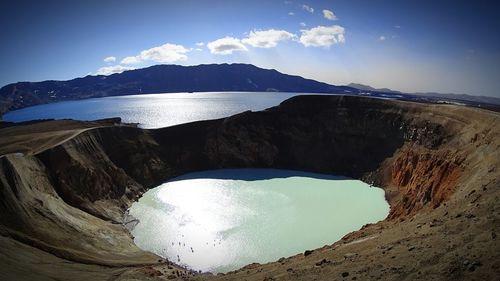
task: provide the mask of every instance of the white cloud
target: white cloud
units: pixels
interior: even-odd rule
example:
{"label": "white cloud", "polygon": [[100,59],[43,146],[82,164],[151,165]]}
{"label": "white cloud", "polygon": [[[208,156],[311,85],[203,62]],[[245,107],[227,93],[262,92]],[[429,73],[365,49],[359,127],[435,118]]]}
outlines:
{"label": "white cloud", "polygon": [[232,37],[226,36],[226,37],[207,43],[208,48],[212,54],[217,54],[226,55],[231,54],[235,51],[247,51],[247,48],[241,42],[241,40]]}
{"label": "white cloud", "polygon": [[284,30],[279,30],[272,29],[264,31],[251,31],[247,38],[242,39],[241,42],[250,45],[254,47],[263,48],[269,48],[276,47],[279,41],[284,41],[289,40],[295,37],[295,35],[291,33]]}
{"label": "white cloud", "polygon": [[300,24],[299,22],[300,26],[305,27],[307,26],[305,22],[300,22]]}
{"label": "white cloud", "polygon": [[122,64],[136,64],[141,63],[141,60],[139,56],[128,56],[130,57],[126,57],[123,59],[121,61]]}
{"label": "white cloud", "polygon": [[111,56],[104,58],[104,59],[103,61],[107,63],[115,62],[116,61],[116,57],[112,56]]}
{"label": "white cloud", "polygon": [[394,28],[399,29],[402,27],[399,25],[395,25]]}
{"label": "white cloud", "polygon": [[309,6],[304,4],[303,6],[302,4],[302,8],[307,11],[311,13],[314,13],[314,9],[313,8]]}
{"label": "white cloud", "polygon": [[204,46],[204,42],[200,42],[196,43],[196,46],[201,46],[199,47]]}
{"label": "white cloud", "polygon": [[288,15],[293,16],[296,14],[293,12],[289,12]]}
{"label": "white cloud", "polygon": [[114,66],[108,66],[99,68],[96,73],[98,75],[110,75],[116,73],[120,73],[128,70],[132,70],[136,68],[119,65],[116,65]]}
{"label": "white cloud", "polygon": [[323,12],[324,19],[325,18],[329,20],[337,20],[337,18],[335,14],[332,11],[325,9],[321,12]]}
{"label": "white cloud", "polygon": [[343,43],[346,41],[344,35],[345,29],[337,24],[332,26],[319,26],[306,30],[301,30],[302,34],[299,40],[303,45],[307,47],[311,46],[316,47],[328,47],[334,44]]}
{"label": "white cloud", "polygon": [[161,63],[170,63],[178,61],[183,61],[187,59],[186,53],[190,51],[183,46],[174,44],[167,43],[167,44],[141,51],[139,55],[124,58],[121,62],[123,64],[135,64],[140,63],[146,61],[151,61]]}
{"label": "white cloud", "polygon": [[181,45],[171,44],[168,43],[161,46],[142,51],[140,55],[143,60],[151,60],[156,62],[165,63],[169,63],[177,61],[182,61],[187,59],[187,56],[184,54],[190,51]]}
{"label": "white cloud", "polygon": [[387,38],[383,35],[382,35],[377,39],[380,41],[385,41],[386,39]]}

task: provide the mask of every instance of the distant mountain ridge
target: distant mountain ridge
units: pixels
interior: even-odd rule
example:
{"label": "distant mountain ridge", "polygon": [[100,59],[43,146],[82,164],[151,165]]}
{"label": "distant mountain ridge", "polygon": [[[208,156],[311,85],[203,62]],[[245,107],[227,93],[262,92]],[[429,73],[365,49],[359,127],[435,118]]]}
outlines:
{"label": "distant mountain ridge", "polygon": [[[410,95],[415,95],[423,97],[440,98],[450,100],[459,100],[480,103],[485,103],[489,104],[500,105],[500,98],[491,97],[487,96],[479,96],[463,94],[444,93],[426,92],[417,92]],[[356,83],[351,83],[346,86],[350,87],[355,88],[361,91],[375,92],[384,93],[399,94],[403,94],[407,95],[409,94],[387,88],[374,88],[370,86],[362,84]]]}
{"label": "distant mountain ridge", "polygon": [[327,93],[350,93],[359,90],[344,86],[336,86],[296,76],[281,73],[273,69],[264,69],[248,64],[209,64],[207,65],[188,66],[172,65],[158,65],[140,69],[127,71],[119,74],[91,76],[64,81],[22,82],[10,84],[0,89],[0,114],[13,110],[35,105],[60,101],[110,96],[154,93],[187,92],[236,91],[265,91]]}
{"label": "distant mountain ridge", "polygon": [[389,89],[390,88],[381,88],[377,89],[367,85],[356,83],[351,83],[346,86],[350,87],[355,88],[362,91],[377,92],[393,93],[398,94],[402,93],[402,92]]}
{"label": "distant mountain ridge", "polygon": [[409,94],[387,89],[377,89],[361,84],[350,84],[346,86],[337,86],[293,75],[284,74],[272,69],[263,69],[250,64],[209,64],[193,66],[167,65],[158,65],[107,76],[99,75],[90,75],[85,77],[64,81],[21,82],[10,84],[0,88],[0,117],[6,112],[31,106],[62,101],[112,96],[158,93],[230,91],[263,92],[329,93],[334,94],[361,95],[426,102],[465,102],[468,106],[489,107],[493,106],[498,112],[500,103],[498,98],[461,95],[427,93],[419,94]]}

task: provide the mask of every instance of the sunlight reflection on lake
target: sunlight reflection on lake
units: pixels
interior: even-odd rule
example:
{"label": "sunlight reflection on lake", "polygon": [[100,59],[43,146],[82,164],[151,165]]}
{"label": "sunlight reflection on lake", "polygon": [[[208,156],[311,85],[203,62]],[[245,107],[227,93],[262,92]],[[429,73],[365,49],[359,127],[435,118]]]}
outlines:
{"label": "sunlight reflection on lake", "polygon": [[208,171],[188,174],[168,182],[146,192],[141,199],[130,207],[130,214],[141,221],[132,232],[139,247],[184,265],[191,269],[214,272],[225,272],[236,269],[253,262],[265,263],[335,242],[348,233],[358,229],[365,224],[376,222],[385,218],[389,211],[389,206],[385,199],[383,189],[371,188],[363,182],[347,178],[294,171],[267,169],[237,169]]}

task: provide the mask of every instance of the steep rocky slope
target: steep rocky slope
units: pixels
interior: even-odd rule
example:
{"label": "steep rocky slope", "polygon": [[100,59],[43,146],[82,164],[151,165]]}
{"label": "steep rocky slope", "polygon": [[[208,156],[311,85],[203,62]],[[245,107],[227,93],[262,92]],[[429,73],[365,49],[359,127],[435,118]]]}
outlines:
{"label": "steep rocky slope", "polygon": [[[500,114],[463,107],[413,103],[354,97],[298,96],[283,102],[280,106],[260,112],[247,112],[223,119],[191,123],[155,130],[146,130],[120,125],[103,125],[77,132],[75,137],[61,143],[60,134],[52,132],[43,138],[44,145],[21,140],[30,138],[29,132],[16,135],[22,145],[9,144],[0,160],[0,248],[0,278],[8,280],[134,280],[181,278],[185,279],[264,280],[330,280],[371,279],[394,280],[432,279],[451,280],[463,279],[494,280],[500,275],[500,252],[497,237],[500,211],[499,204]],[[392,209],[386,221],[367,226],[336,243],[314,251],[308,256],[301,254],[264,265],[254,264],[229,274],[215,276],[193,274],[136,247],[123,224],[125,210],[145,191],[175,176],[191,171],[230,167],[268,167],[294,169],[349,176],[359,178],[384,188]],[[50,126],[51,122],[41,122],[38,127]]]}

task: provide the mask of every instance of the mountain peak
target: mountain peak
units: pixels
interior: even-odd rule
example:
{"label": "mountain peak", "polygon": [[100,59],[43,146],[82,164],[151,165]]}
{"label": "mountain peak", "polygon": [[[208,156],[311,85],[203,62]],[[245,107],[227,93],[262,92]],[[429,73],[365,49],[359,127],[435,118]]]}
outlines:
{"label": "mountain peak", "polygon": [[347,87],[331,85],[297,76],[284,74],[272,69],[263,69],[251,64],[237,63],[225,64],[205,64],[193,66],[169,65],[156,65],[140,69],[132,70],[106,76],[100,75],[88,76],[65,81],[48,81],[29,83],[16,83],[8,85],[0,89],[0,114],[13,110],[35,105],[60,101],[110,96],[155,93],[188,92],[235,91],[258,92],[274,91],[289,92],[340,93],[348,93]]}

